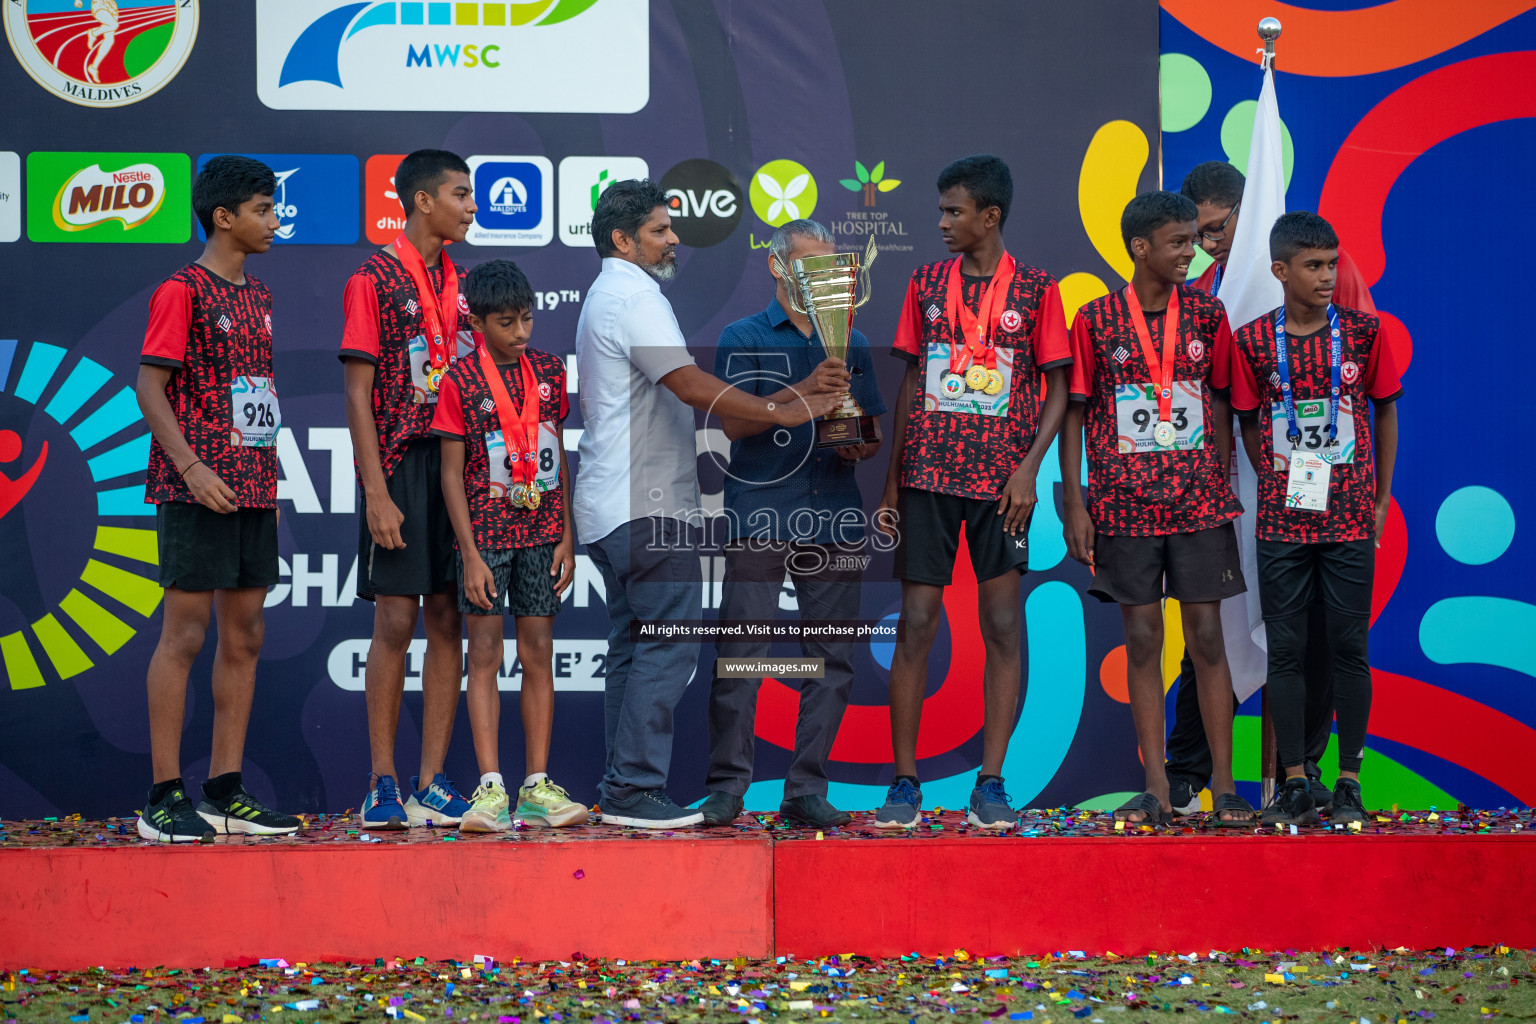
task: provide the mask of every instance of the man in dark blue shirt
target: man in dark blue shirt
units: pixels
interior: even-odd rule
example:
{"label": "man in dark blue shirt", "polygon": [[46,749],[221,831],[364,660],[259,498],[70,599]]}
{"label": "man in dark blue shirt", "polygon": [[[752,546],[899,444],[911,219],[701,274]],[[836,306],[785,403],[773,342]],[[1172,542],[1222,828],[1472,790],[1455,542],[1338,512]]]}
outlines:
{"label": "man in dark blue shirt", "polygon": [[[858,618],[862,569],[867,562],[866,518],[853,467],[876,452],[880,443],[817,449],[814,421],[795,428],[770,428],[722,416],[723,429],[732,444],[723,492],[728,535],[720,623],[776,619],[786,576],[792,579],[802,621],[852,620]],[[770,257],[777,292],[764,311],[731,324],[720,335],[714,373],[740,390],[779,401],[793,401],[796,392],[814,388],[817,375],[842,369],[827,357],[811,319],[794,309]],[[824,828],[848,823],[850,816],[828,803],[825,766],[851,691],[853,640],[806,639],[801,644],[803,657],[823,659],[824,677],[802,679],[793,761],[786,775],[781,815],[795,823]],[[743,797],[752,780],[756,700],[762,678],[716,678],[712,681],[709,718],[711,754],[706,786],[710,793],[701,807],[706,825],[731,823],[743,810]],[[776,229],[769,248],[787,268],[793,260],[835,252],[831,233],[817,221],[794,220]],[[884,414],[866,338],[855,329],[846,357],[850,394],[868,415]],[[717,643],[721,658],[766,657],[769,639]]]}

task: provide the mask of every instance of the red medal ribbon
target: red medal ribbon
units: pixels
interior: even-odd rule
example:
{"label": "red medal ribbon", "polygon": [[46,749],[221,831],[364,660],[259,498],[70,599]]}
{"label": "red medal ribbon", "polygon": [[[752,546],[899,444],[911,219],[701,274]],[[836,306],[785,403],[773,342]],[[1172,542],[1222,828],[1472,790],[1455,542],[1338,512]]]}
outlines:
{"label": "red medal ribbon", "polygon": [[979,313],[973,313],[963,300],[960,264],[963,257],[956,259],[949,268],[946,283],[946,302],[949,320],[958,342],[951,348],[950,367],[953,373],[962,373],[977,360],[988,370],[996,369],[997,358],[993,338],[1016,268],[1014,258],[1005,251],[978,304]]}
{"label": "red medal ribbon", "polygon": [[536,450],[539,421],[538,383],[530,360],[525,353],[521,356],[519,366],[523,388],[523,399],[520,407],[514,405],[504,381],[486,346],[482,345],[477,349],[481,369],[491,391],[508,456],[512,461],[512,483],[533,486],[536,474],[536,464],[533,454]]}
{"label": "red medal ribbon", "polygon": [[1133,326],[1150,374],[1158,384],[1158,409],[1160,422],[1171,422],[1171,395],[1179,321],[1178,287],[1174,287],[1171,292],[1165,318],[1161,360],[1151,342],[1149,329],[1134,288],[1128,284],[1124,292]]}
{"label": "red medal ribbon", "polygon": [[433,292],[424,259],[402,231],[393,242],[396,253],[414,284],[426,327],[426,335],[432,367],[440,369],[445,368],[456,343],[459,290],[456,270],[444,248],[441,253],[441,265],[443,280],[441,296]]}

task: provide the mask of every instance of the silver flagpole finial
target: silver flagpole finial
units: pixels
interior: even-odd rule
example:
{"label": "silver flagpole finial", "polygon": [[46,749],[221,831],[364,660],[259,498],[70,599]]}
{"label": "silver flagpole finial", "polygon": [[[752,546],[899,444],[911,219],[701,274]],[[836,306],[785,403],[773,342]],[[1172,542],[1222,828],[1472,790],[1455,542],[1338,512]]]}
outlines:
{"label": "silver flagpole finial", "polygon": [[1257,33],[1264,43],[1262,54],[1262,66],[1266,69],[1273,69],[1275,54],[1275,40],[1281,35],[1282,27],[1280,20],[1271,17],[1266,17],[1260,21],[1257,27]]}

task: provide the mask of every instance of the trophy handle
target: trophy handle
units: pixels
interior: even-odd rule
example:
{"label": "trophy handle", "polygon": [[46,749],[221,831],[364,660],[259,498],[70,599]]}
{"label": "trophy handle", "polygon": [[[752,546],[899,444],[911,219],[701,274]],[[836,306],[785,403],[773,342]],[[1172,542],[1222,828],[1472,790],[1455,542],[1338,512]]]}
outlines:
{"label": "trophy handle", "polygon": [[862,297],[855,302],[855,309],[860,308],[869,301],[871,294],[871,288],[869,276],[869,269],[878,253],[875,238],[872,234],[868,240],[859,271],[859,277],[862,288]]}
{"label": "trophy handle", "polygon": [[789,303],[793,312],[804,315],[808,313],[802,302],[799,293],[799,286],[797,281],[777,254],[772,254],[771,259],[774,270],[784,282]]}

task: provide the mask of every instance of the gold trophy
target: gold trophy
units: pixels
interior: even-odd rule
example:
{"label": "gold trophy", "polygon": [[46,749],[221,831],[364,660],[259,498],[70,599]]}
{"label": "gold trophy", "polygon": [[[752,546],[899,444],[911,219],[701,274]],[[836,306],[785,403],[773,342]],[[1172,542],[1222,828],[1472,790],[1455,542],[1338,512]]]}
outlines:
{"label": "gold trophy", "polygon": [[[847,361],[854,312],[869,300],[871,291],[868,274],[877,253],[875,241],[871,235],[862,257],[856,251],[795,259],[788,270],[776,254],[773,258],[775,270],[785,282],[790,305],[794,311],[810,316],[827,355]],[[817,447],[824,448],[870,443],[879,439],[878,419],[865,413],[849,394],[844,396],[842,405],[817,421]],[[860,283],[863,295],[854,300]]]}

